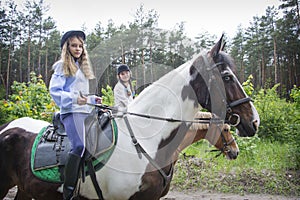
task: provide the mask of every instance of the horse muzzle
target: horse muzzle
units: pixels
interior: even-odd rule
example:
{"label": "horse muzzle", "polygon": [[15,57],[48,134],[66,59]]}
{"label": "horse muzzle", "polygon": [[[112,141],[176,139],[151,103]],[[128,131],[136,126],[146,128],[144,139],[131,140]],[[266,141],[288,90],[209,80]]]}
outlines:
{"label": "horse muzzle", "polygon": [[259,122],[257,120],[253,120],[253,121],[249,123],[245,123],[242,119],[241,122],[235,127],[237,128],[236,132],[239,136],[244,137],[250,137],[254,136],[257,132],[258,130]]}

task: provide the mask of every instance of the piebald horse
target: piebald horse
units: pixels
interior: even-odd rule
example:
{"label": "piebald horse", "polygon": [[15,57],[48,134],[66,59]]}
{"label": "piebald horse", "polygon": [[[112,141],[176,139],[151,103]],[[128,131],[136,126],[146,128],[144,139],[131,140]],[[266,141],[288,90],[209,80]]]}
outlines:
{"label": "piebald horse", "polygon": [[[115,118],[118,128],[118,140],[113,153],[104,167],[96,173],[96,177],[102,191],[105,200],[146,199],[153,200],[158,199],[162,196],[172,178],[173,166],[172,160],[174,153],[187,133],[196,112],[201,108],[207,109],[237,128],[239,136],[253,136],[257,131],[259,124],[259,116],[251,100],[246,94],[235,75],[235,66],[231,57],[222,51],[223,37],[208,51],[204,51],[194,58],[168,73],[148,87],[128,106],[128,113],[135,113],[165,118],[169,120],[159,120],[155,118],[140,117],[136,115],[125,114],[122,118]],[[47,123],[29,118],[20,118],[0,127],[0,156],[1,161],[0,170],[0,197],[4,197],[8,190],[13,186],[18,185],[18,193],[15,199],[41,199],[45,200],[62,199],[62,184],[45,182],[35,177],[32,173],[30,167],[30,151],[36,135]],[[79,194],[81,199],[99,199],[89,175],[84,182],[80,184]]]}

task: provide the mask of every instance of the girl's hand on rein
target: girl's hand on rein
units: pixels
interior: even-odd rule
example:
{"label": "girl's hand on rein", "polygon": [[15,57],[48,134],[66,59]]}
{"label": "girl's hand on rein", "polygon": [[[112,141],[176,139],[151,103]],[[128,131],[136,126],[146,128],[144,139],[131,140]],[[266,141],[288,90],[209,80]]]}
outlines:
{"label": "girl's hand on rein", "polygon": [[87,102],[88,98],[82,95],[80,95],[79,97],[78,95],[77,102],[79,105],[85,105]]}
{"label": "girl's hand on rein", "polygon": [[89,97],[88,98],[88,94],[87,96],[82,94],[81,90],[79,93],[79,95],[77,101],[78,104],[80,105],[84,105],[84,104],[93,102],[94,105],[94,103],[98,104],[102,104],[102,97],[96,96],[97,95],[93,95]]}

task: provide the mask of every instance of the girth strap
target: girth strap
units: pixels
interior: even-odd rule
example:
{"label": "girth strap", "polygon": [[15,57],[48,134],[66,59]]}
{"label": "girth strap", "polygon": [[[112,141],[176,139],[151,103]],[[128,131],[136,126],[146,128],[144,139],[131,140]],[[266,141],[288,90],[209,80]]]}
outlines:
{"label": "girth strap", "polygon": [[124,119],[125,122],[130,134],[132,141],[133,144],[136,148],[136,150],[140,159],[142,158],[140,146],[136,138],[135,137],[131,127],[128,120],[127,116],[125,116]]}
{"label": "girth strap", "polygon": [[88,171],[90,175],[92,182],[96,191],[97,195],[99,199],[100,200],[104,200],[101,189],[96,178],[95,170],[94,168],[91,160],[88,160],[87,163]]}
{"label": "girth strap", "polygon": [[164,187],[171,182],[173,171],[173,163],[171,163],[171,168],[168,175],[164,172],[154,159],[152,159],[148,153],[145,150],[138,142],[133,132],[129,122],[127,116],[124,116],[124,120],[126,124],[128,129],[133,143],[135,147],[140,159],[141,159],[141,154],[145,156],[149,161],[159,172],[163,178],[164,182],[163,182]]}

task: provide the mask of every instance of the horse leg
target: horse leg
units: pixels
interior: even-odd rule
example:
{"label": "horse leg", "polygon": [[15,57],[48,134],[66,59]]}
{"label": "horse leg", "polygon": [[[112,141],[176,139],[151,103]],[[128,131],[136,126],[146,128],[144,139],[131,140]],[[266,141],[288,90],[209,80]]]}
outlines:
{"label": "horse leg", "polygon": [[6,170],[4,170],[2,164],[4,163],[3,161],[1,165],[0,163],[0,178],[1,176],[0,181],[0,199],[4,198],[7,194],[9,190],[10,189],[15,185],[12,181],[12,180],[9,176],[9,172],[8,174]]}
{"label": "horse leg", "polygon": [[15,185],[11,184],[10,183],[9,181],[8,183],[8,179],[6,179],[4,175],[1,175],[0,188],[0,199],[4,198],[7,194],[10,189]]}

